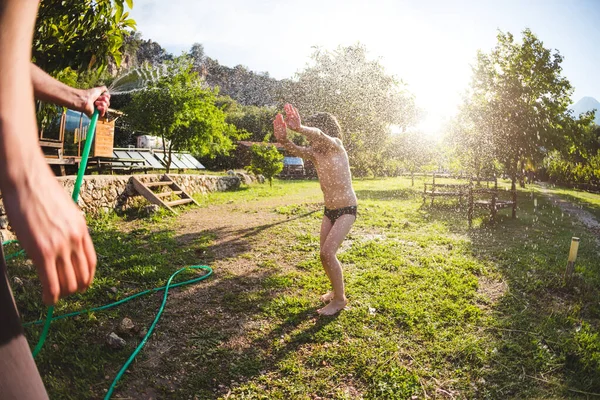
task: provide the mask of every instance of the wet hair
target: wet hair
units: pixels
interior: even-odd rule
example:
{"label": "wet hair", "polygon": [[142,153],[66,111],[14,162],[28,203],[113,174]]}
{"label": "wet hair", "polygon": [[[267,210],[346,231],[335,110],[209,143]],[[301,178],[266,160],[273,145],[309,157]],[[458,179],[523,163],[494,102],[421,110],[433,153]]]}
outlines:
{"label": "wet hair", "polygon": [[325,112],[320,112],[307,117],[303,122],[304,125],[317,128],[327,135],[334,138],[338,138],[341,140],[343,139],[342,132],[341,128],[335,116],[329,113]]}

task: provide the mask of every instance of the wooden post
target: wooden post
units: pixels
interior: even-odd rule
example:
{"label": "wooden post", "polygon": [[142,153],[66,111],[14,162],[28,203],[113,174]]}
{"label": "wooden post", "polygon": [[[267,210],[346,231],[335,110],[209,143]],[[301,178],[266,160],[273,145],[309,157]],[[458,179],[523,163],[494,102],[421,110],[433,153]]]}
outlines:
{"label": "wooden post", "polygon": [[435,194],[435,173],[433,173],[432,178],[431,202],[431,206],[433,206]]}
{"label": "wooden post", "polygon": [[568,283],[572,277],[574,270],[575,263],[577,256],[579,244],[580,239],[577,237],[573,237],[571,243],[568,260],[564,276],[565,283]]}
{"label": "wooden post", "polygon": [[513,178],[512,181],[511,185],[512,197],[512,203],[513,201],[512,208],[512,218],[515,219],[516,217],[516,207],[517,201],[516,182],[516,178]]}
{"label": "wooden post", "polygon": [[474,204],[473,195],[473,187],[472,180],[470,180],[469,185],[468,209],[468,225],[470,229],[472,225],[473,213]]}
{"label": "wooden post", "polygon": [[491,206],[491,211],[492,223],[495,223],[497,208],[496,210],[497,198],[498,193],[495,189],[492,193],[491,203],[490,208]]}

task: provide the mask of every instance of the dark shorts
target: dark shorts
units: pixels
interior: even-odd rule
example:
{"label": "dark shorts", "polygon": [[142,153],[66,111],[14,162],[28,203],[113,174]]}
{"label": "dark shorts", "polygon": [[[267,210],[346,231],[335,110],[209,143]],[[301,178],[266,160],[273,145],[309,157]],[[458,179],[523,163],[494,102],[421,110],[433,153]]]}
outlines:
{"label": "dark shorts", "polygon": [[32,356],[30,348],[24,335],[21,323],[9,285],[4,255],[0,244],[0,399],[5,400],[30,400],[49,399]]}
{"label": "dark shorts", "polygon": [[324,215],[330,220],[332,224],[335,224],[336,220],[343,215],[349,214],[350,215],[357,216],[357,206],[348,206],[350,207],[346,207],[335,209],[328,209],[326,206],[324,210]]}

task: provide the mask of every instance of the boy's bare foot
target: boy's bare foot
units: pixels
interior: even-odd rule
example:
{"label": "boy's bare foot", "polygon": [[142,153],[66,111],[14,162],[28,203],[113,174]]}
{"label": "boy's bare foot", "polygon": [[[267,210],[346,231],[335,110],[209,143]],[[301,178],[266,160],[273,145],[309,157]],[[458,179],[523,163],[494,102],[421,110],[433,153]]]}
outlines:
{"label": "boy's bare foot", "polygon": [[320,297],[320,300],[323,302],[328,302],[332,300],[334,296],[334,295],[333,291],[330,291]]}
{"label": "boy's bare foot", "polygon": [[324,315],[329,316],[333,315],[339,312],[347,306],[348,300],[346,299],[342,300],[332,299],[331,302],[324,307],[316,311],[321,315]]}

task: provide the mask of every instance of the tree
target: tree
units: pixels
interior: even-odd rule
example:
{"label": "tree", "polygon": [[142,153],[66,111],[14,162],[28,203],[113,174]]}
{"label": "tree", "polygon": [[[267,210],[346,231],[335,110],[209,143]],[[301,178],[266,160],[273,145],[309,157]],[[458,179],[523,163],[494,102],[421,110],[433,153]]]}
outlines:
{"label": "tree", "polygon": [[426,165],[431,164],[435,161],[435,144],[430,140],[428,140],[421,132],[413,131],[394,135],[389,141],[384,154],[386,159],[400,162],[411,175],[412,186],[414,186],[414,173],[422,170]]}
{"label": "tree", "polygon": [[254,144],[251,148],[252,156],[251,165],[245,168],[256,175],[260,174],[267,178],[271,187],[272,187],[272,178],[283,170],[283,161],[284,157],[277,149],[274,145],[264,144]]}
{"label": "tree", "polygon": [[193,62],[194,68],[198,72],[203,63],[205,59],[205,54],[204,47],[202,44],[198,43],[194,43],[191,48],[189,54]]}
{"label": "tree", "polygon": [[110,59],[114,59],[118,66],[121,61],[121,49],[124,39],[136,25],[135,21],[129,17],[129,13],[124,11],[125,2],[131,9],[133,5],[133,0],[43,0],[40,4],[36,23],[33,46],[33,58],[35,63],[47,72],[53,75],[58,72],[70,68],[78,72],[94,68],[102,70],[107,66]]}
{"label": "tree", "polygon": [[476,124],[477,119],[477,115],[473,115],[473,110],[467,100],[459,113],[449,126],[449,130],[448,141],[452,152],[456,157],[462,171],[466,171],[471,177],[475,177],[478,184],[485,175],[495,175],[495,163],[493,143],[491,136],[491,132],[486,125],[480,126]]}
{"label": "tree", "polygon": [[339,47],[333,52],[316,49],[312,56],[313,63],[297,75],[294,81],[285,82],[281,95],[282,102],[290,102],[296,106],[304,116],[319,112],[328,112],[336,116],[344,133],[344,145],[348,151],[351,163],[358,174],[367,174],[370,169],[378,167],[373,161],[377,154],[381,155],[392,124],[406,128],[415,122],[416,112],[412,96],[407,91],[403,84],[388,74],[377,60],[368,60],[365,46],[359,44],[348,47]]}
{"label": "tree", "polygon": [[553,53],[528,29],[523,32],[523,38],[521,43],[516,42],[512,34],[499,32],[497,45],[489,54],[479,53],[474,71],[468,105],[471,120],[476,129],[473,133],[484,138],[474,143],[483,141],[489,144],[495,157],[503,166],[506,173],[511,177],[514,190],[517,177],[521,177],[525,164],[529,161],[540,162],[547,150],[555,147],[564,139],[565,129],[572,121],[571,113],[568,109],[572,89],[568,80],[561,75],[563,57],[557,52]]}
{"label": "tree", "polygon": [[214,157],[218,154],[226,154],[235,147],[233,141],[241,138],[235,127],[225,122],[225,113],[215,105],[216,95],[214,91],[203,87],[203,82],[196,73],[192,71],[192,64],[186,56],[167,64],[168,73],[146,88],[133,94],[131,103],[125,108],[127,123],[134,129],[160,136],[163,140],[168,174],[173,151],[191,151],[200,156]]}
{"label": "tree", "polygon": [[248,140],[255,141],[266,141],[273,136],[273,121],[277,112],[275,108],[271,107],[267,107],[247,106],[241,105],[231,98],[227,96],[222,96],[218,98],[217,104],[227,113],[226,121],[236,127],[240,131],[247,132],[249,136]]}

